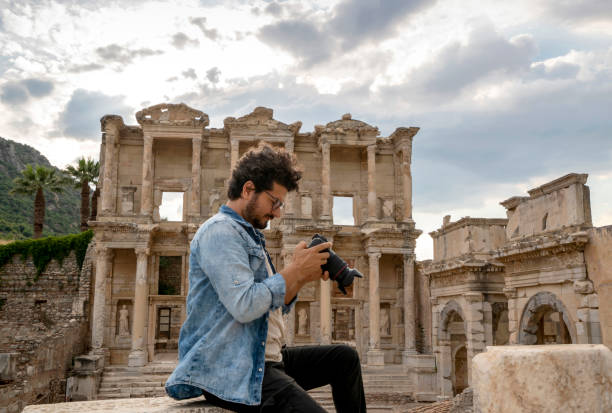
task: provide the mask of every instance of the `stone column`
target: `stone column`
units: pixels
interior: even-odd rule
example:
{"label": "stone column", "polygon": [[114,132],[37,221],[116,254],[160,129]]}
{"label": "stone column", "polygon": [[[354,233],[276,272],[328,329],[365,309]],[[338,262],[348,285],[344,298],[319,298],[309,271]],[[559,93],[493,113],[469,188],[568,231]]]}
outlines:
{"label": "stone column", "polygon": [[133,367],[137,367],[144,366],[147,362],[146,335],[146,321],[148,309],[147,301],[148,297],[148,283],[147,283],[149,251],[147,248],[136,248],[137,262],[135,282],[135,287],[132,330],[132,347],[128,359],[128,366]]}
{"label": "stone column", "polygon": [[192,138],[192,180],[191,197],[190,216],[198,217],[201,215],[200,208],[201,173],[201,148],[202,138],[199,136]]}
{"label": "stone column", "polygon": [[468,382],[471,385],[472,360],[474,356],[484,351],[486,347],[486,342],[484,320],[484,307],[483,309],[484,298],[483,294],[478,292],[468,292],[463,294],[467,305],[467,314],[465,314],[466,320],[464,320],[467,329],[466,334]]}
{"label": "stone column", "polygon": [[404,221],[412,221],[412,187],[411,164],[411,149],[408,147],[404,147],[402,150],[402,161],[401,165],[402,175],[403,202],[404,204],[403,213],[403,217]]}
{"label": "stone column", "polygon": [[117,189],[113,187],[113,171],[115,164],[114,148],[119,138],[117,128],[113,126],[110,126],[105,129],[105,140],[104,163],[102,180],[101,203],[102,214],[106,215],[110,215],[115,212],[114,199],[114,191]]}
{"label": "stone column", "polygon": [[412,355],[417,354],[416,347],[416,338],[415,329],[416,321],[414,281],[414,255],[408,254],[403,256],[404,294],[404,314],[405,336],[405,344],[404,355]]}
{"label": "stone column", "polygon": [[142,186],[141,189],[141,214],[144,215],[151,216],[153,211],[153,138],[149,135],[144,135],[143,152]]}
{"label": "stone column", "polygon": [[509,338],[508,345],[514,345],[518,344],[518,332],[520,319],[520,315],[518,313],[518,305],[517,292],[516,288],[504,287],[503,291],[506,296],[508,300],[508,304]]}
{"label": "stone column", "polygon": [[330,144],[327,142],[321,142],[322,160],[322,210],[321,219],[326,219],[331,220],[331,197],[330,174]]}
{"label": "stone column", "polygon": [[101,246],[97,247],[95,284],[92,320],[92,347],[94,353],[101,351],[104,344],[104,333],[106,329],[106,286],[112,267],[113,250]]}
{"label": "stone column", "polygon": [[234,168],[239,158],[239,140],[235,139],[231,139],[230,142],[231,147],[230,154],[230,179],[231,177],[231,172]]}
{"label": "stone column", "polygon": [[368,179],[368,221],[377,220],[376,205],[376,201],[377,197],[376,190],[376,145],[369,145],[367,148]]}
{"label": "stone column", "polygon": [[379,260],[382,254],[378,252],[371,252],[368,254],[369,260],[369,328],[370,338],[369,349],[367,355],[367,364],[374,366],[384,366],[384,354],[380,348],[380,303],[379,280]]}
{"label": "stone column", "polygon": [[[290,191],[287,195],[284,208],[284,215],[288,215],[290,216],[294,215],[294,210],[297,197],[295,191]],[[290,154],[294,154],[294,141],[292,137],[285,142],[285,150]]]}
{"label": "stone column", "polygon": [[320,280],[320,324],[321,340],[321,344],[331,344],[331,327],[332,329],[331,320],[331,281]]}

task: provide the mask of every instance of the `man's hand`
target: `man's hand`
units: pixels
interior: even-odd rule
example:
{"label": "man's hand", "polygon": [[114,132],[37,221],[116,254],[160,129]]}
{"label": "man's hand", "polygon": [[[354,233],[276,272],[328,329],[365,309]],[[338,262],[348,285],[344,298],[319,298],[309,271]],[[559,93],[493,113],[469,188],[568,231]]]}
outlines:
{"label": "man's hand", "polygon": [[306,248],[306,242],[302,241],[295,247],[292,262],[279,273],[284,277],[286,284],[286,288],[285,303],[288,304],[294,298],[297,293],[306,283],[320,279],[328,280],[329,276],[328,272],[322,273],[321,266],[325,264],[330,255],[328,252],[321,251],[332,247],[332,242],[327,242],[314,246],[310,248]]}

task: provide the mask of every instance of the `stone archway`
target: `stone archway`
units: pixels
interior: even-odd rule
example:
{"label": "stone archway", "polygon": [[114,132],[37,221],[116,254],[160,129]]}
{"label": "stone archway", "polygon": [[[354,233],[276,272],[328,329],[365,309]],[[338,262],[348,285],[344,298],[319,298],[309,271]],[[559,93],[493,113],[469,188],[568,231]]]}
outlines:
{"label": "stone archway", "polygon": [[460,394],[463,390],[469,386],[468,373],[467,346],[462,345],[454,352],[453,357],[453,394],[455,395]]}
{"label": "stone archway", "polygon": [[440,314],[440,321],[439,325],[438,338],[446,340],[450,340],[450,334],[448,330],[448,325],[454,313],[458,314],[464,324],[464,331],[467,331],[466,319],[463,312],[461,307],[456,301],[452,300],[447,303],[444,308]]}
{"label": "stone archway", "polygon": [[540,344],[567,344],[576,343],[576,339],[575,330],[572,324],[567,310],[563,303],[552,293],[544,291],[538,293],[530,298],[523,311],[520,323],[518,343],[527,345]]}
{"label": "stone archway", "polygon": [[469,376],[467,358],[467,325],[465,316],[460,305],[455,301],[449,301],[440,314],[438,331],[439,365],[439,383],[442,396],[450,398],[456,395],[458,390],[468,386]]}

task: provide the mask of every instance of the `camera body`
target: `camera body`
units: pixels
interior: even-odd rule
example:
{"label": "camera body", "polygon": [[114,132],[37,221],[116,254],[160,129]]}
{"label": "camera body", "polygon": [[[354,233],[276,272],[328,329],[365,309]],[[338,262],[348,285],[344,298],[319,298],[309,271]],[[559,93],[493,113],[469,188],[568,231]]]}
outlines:
{"label": "camera body", "polygon": [[[330,256],[327,261],[327,263],[321,266],[323,272],[328,271],[330,279],[337,282],[338,287],[343,294],[347,295],[345,287],[350,286],[353,282],[355,277],[363,278],[363,275],[358,270],[349,268],[347,263],[330,248],[323,250],[323,252],[328,252]],[[308,248],[327,242],[327,239],[321,235],[315,234],[308,246]]]}

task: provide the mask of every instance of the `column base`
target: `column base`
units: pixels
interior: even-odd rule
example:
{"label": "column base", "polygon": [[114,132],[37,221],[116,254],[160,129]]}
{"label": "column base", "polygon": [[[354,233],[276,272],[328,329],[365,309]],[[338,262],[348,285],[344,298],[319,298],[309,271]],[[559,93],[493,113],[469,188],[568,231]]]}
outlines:
{"label": "column base", "polygon": [[148,360],[147,353],[147,351],[139,349],[137,350],[133,350],[129,353],[128,360],[128,366],[131,367],[141,367],[146,365]]}
{"label": "column base", "polygon": [[376,366],[379,367],[384,367],[385,363],[384,362],[384,352],[380,350],[376,349],[371,349],[367,351],[367,365],[368,367],[372,367]]}
{"label": "column base", "polygon": [[411,349],[409,350],[405,350],[401,352],[402,356],[402,363],[404,366],[408,366],[413,364],[413,362],[414,356],[419,354],[415,349]]}
{"label": "column base", "polygon": [[101,356],[103,361],[102,369],[105,365],[110,365],[110,351],[107,347],[103,347],[101,348],[92,348],[89,354],[95,356]]}

